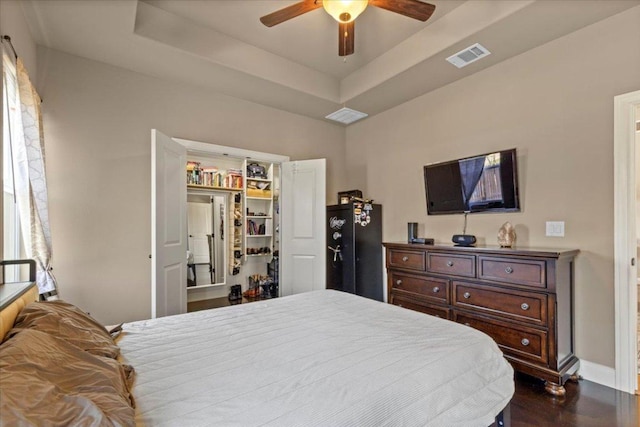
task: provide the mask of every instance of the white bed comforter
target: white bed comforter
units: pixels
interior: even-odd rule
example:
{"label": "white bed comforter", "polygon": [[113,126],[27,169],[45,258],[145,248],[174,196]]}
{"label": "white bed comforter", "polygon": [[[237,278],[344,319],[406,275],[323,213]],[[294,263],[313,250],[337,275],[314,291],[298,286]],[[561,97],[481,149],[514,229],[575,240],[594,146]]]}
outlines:
{"label": "white bed comforter", "polygon": [[133,391],[137,407],[137,420],[140,425],[161,426],[350,426],[488,426],[509,401],[514,392],[513,371],[494,342],[486,335],[468,327],[391,305],[336,291],[325,290],[222,308],[125,324],[119,343],[125,361],[136,368],[136,381]]}

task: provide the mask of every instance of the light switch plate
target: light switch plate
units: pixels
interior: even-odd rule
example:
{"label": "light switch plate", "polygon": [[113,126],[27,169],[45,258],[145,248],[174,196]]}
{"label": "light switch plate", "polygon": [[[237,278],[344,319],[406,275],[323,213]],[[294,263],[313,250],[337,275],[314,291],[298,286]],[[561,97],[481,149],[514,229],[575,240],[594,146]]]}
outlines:
{"label": "light switch plate", "polygon": [[564,221],[547,221],[546,224],[546,236],[553,237],[564,237],[564,228],[565,224]]}

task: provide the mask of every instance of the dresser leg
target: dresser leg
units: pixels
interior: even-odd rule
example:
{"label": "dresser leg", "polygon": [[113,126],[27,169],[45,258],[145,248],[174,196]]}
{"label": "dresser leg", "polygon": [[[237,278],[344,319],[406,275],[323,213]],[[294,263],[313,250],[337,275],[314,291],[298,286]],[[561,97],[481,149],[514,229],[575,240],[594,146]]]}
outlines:
{"label": "dresser leg", "polygon": [[579,372],[577,372],[573,374],[567,379],[574,382],[578,382],[583,379],[582,378],[578,373]]}
{"label": "dresser leg", "polygon": [[565,387],[559,384],[553,383],[549,381],[545,381],[545,389],[548,393],[553,395],[556,396],[563,396],[567,393]]}

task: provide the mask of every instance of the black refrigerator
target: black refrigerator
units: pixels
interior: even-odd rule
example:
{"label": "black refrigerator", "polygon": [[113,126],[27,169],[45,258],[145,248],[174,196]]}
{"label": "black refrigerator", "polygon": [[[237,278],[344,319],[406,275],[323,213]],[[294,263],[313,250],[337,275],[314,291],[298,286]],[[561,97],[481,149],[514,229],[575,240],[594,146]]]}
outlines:
{"label": "black refrigerator", "polygon": [[382,270],[382,207],[378,204],[359,202],[354,202],[347,204],[327,206],[327,288],[339,290],[352,293],[383,302]]}

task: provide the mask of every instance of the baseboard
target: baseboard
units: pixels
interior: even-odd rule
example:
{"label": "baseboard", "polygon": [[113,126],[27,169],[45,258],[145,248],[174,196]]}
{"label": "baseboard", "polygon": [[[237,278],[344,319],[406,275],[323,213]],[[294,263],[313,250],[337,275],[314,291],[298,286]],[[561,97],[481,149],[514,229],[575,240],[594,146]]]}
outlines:
{"label": "baseboard", "polygon": [[591,362],[581,359],[580,364],[579,374],[582,378],[612,388],[616,388],[615,373],[615,369],[610,367]]}

